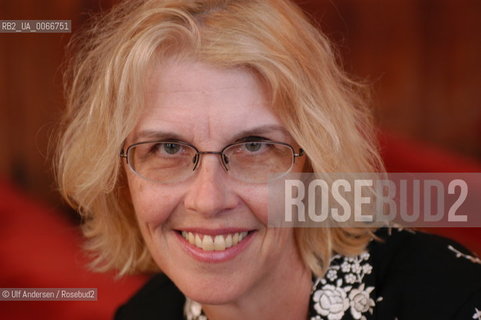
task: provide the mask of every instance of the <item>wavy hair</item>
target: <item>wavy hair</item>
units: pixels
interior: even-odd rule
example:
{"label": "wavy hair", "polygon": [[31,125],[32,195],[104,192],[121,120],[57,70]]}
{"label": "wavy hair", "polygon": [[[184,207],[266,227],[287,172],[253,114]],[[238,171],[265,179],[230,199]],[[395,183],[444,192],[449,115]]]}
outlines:
{"label": "wavy hair", "polygon": [[[144,243],[136,221],[119,155],[123,142],[134,127],[144,102],[144,87],[153,64],[169,57],[186,55],[219,67],[246,67],[254,71],[268,86],[274,110],[294,139],[305,151],[309,160],[309,167],[315,172],[374,172],[383,168],[374,139],[372,121],[360,86],[349,78],[340,68],[330,42],[309,20],[297,6],[287,0],[128,0],[120,3],[107,13],[95,18],[88,29],[73,38],[70,47],[74,54],[65,73],[65,87],[67,106],[56,158],[56,176],[62,196],[81,213],[83,232],[87,239],[86,248],[95,255],[91,265],[97,270],[117,269],[120,275],[137,272],[159,271]],[[372,236],[370,229],[321,228],[296,229],[296,242],[303,261],[316,275],[323,275],[333,253],[352,255],[362,251]]]}

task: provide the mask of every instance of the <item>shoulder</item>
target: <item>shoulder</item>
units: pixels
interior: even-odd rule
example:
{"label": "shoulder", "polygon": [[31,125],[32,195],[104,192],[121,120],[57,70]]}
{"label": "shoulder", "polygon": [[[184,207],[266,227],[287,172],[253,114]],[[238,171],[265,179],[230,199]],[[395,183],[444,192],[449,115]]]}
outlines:
{"label": "shoulder", "polygon": [[183,319],[183,306],[185,302],[185,297],[165,275],[161,274],[157,274],[150,279],[139,291],[124,304],[118,308],[115,316],[115,320],[128,320],[133,319],[137,320],[159,319],[159,317],[166,320],[179,320]]}
{"label": "shoulder", "polygon": [[449,239],[421,232],[406,230],[390,229],[381,229],[376,233],[379,239],[371,242],[369,249],[372,264],[375,271],[375,279],[376,295],[382,299],[377,306],[378,312],[382,313],[396,308],[399,318],[418,319],[479,319],[474,317],[477,311],[481,309],[481,260],[457,243]]}

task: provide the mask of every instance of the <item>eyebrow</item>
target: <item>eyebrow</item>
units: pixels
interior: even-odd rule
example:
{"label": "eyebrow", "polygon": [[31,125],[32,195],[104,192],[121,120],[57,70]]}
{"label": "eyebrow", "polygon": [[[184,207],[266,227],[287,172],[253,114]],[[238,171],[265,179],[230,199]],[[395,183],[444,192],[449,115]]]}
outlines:
{"label": "eyebrow", "polygon": [[287,139],[290,135],[286,129],[281,126],[277,125],[264,125],[266,126],[262,126],[242,131],[235,135],[234,136],[232,140],[237,141],[245,137],[263,135],[273,133],[280,133],[283,135],[282,139]]}
{"label": "eyebrow", "polygon": [[136,134],[134,140],[140,142],[140,141],[157,140],[184,140],[181,136],[172,132],[170,132],[159,130],[142,130]]}
{"label": "eyebrow", "polygon": [[[230,140],[234,142],[241,140],[243,138],[251,136],[260,136],[268,134],[277,133],[282,134],[282,139],[288,139],[290,136],[289,132],[281,126],[277,125],[263,125],[255,128],[244,130],[234,135]],[[173,140],[186,141],[187,139],[181,135],[171,132],[159,130],[154,130],[148,129],[138,132],[135,136],[135,142],[154,140]]]}

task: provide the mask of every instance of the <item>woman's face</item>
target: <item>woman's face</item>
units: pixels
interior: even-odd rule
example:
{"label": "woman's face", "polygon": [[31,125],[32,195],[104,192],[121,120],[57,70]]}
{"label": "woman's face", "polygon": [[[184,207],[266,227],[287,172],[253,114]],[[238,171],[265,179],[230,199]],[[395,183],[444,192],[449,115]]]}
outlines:
{"label": "woman's face", "polygon": [[[272,281],[282,281],[287,272],[294,272],[303,267],[297,254],[292,229],[267,229],[268,195],[268,184],[255,184],[242,182],[230,176],[222,167],[217,154],[202,155],[199,165],[191,177],[181,182],[169,184],[158,183],[142,179],[126,167],[131,197],[142,234],[155,261],[163,272],[190,298],[202,303],[217,304],[233,302],[249,295],[253,297],[269,286]],[[128,137],[127,144],[156,139],[168,140],[175,139],[194,145],[199,151],[220,151],[224,146],[250,136],[262,137],[270,140],[287,143],[298,148],[268,104],[265,91],[253,74],[243,69],[219,69],[200,62],[171,62],[157,67],[149,81],[146,106],[135,129]],[[190,232],[194,240],[198,237],[202,243],[201,247],[192,244],[182,236],[182,231],[188,238]],[[294,165],[293,171],[301,171],[304,161],[299,157]],[[210,241],[220,243],[220,250],[210,250]],[[222,250],[223,243],[232,243],[229,249]],[[244,238],[236,244],[235,238]]]}

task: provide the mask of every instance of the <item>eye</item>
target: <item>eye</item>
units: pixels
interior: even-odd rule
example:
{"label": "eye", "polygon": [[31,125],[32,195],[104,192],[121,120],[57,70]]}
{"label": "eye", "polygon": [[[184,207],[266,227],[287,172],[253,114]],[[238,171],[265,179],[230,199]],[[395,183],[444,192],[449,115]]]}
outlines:
{"label": "eye", "polygon": [[180,144],[169,142],[164,142],[162,143],[156,143],[152,144],[148,151],[148,154],[152,155],[163,156],[169,156],[181,154],[183,146]]}
{"label": "eye", "polygon": [[244,145],[246,150],[250,152],[256,152],[260,150],[266,144],[262,142],[246,142]]}
{"label": "eye", "polygon": [[163,143],[162,146],[162,150],[160,151],[165,151],[165,153],[173,155],[179,152],[181,148],[181,145],[173,143]]}

